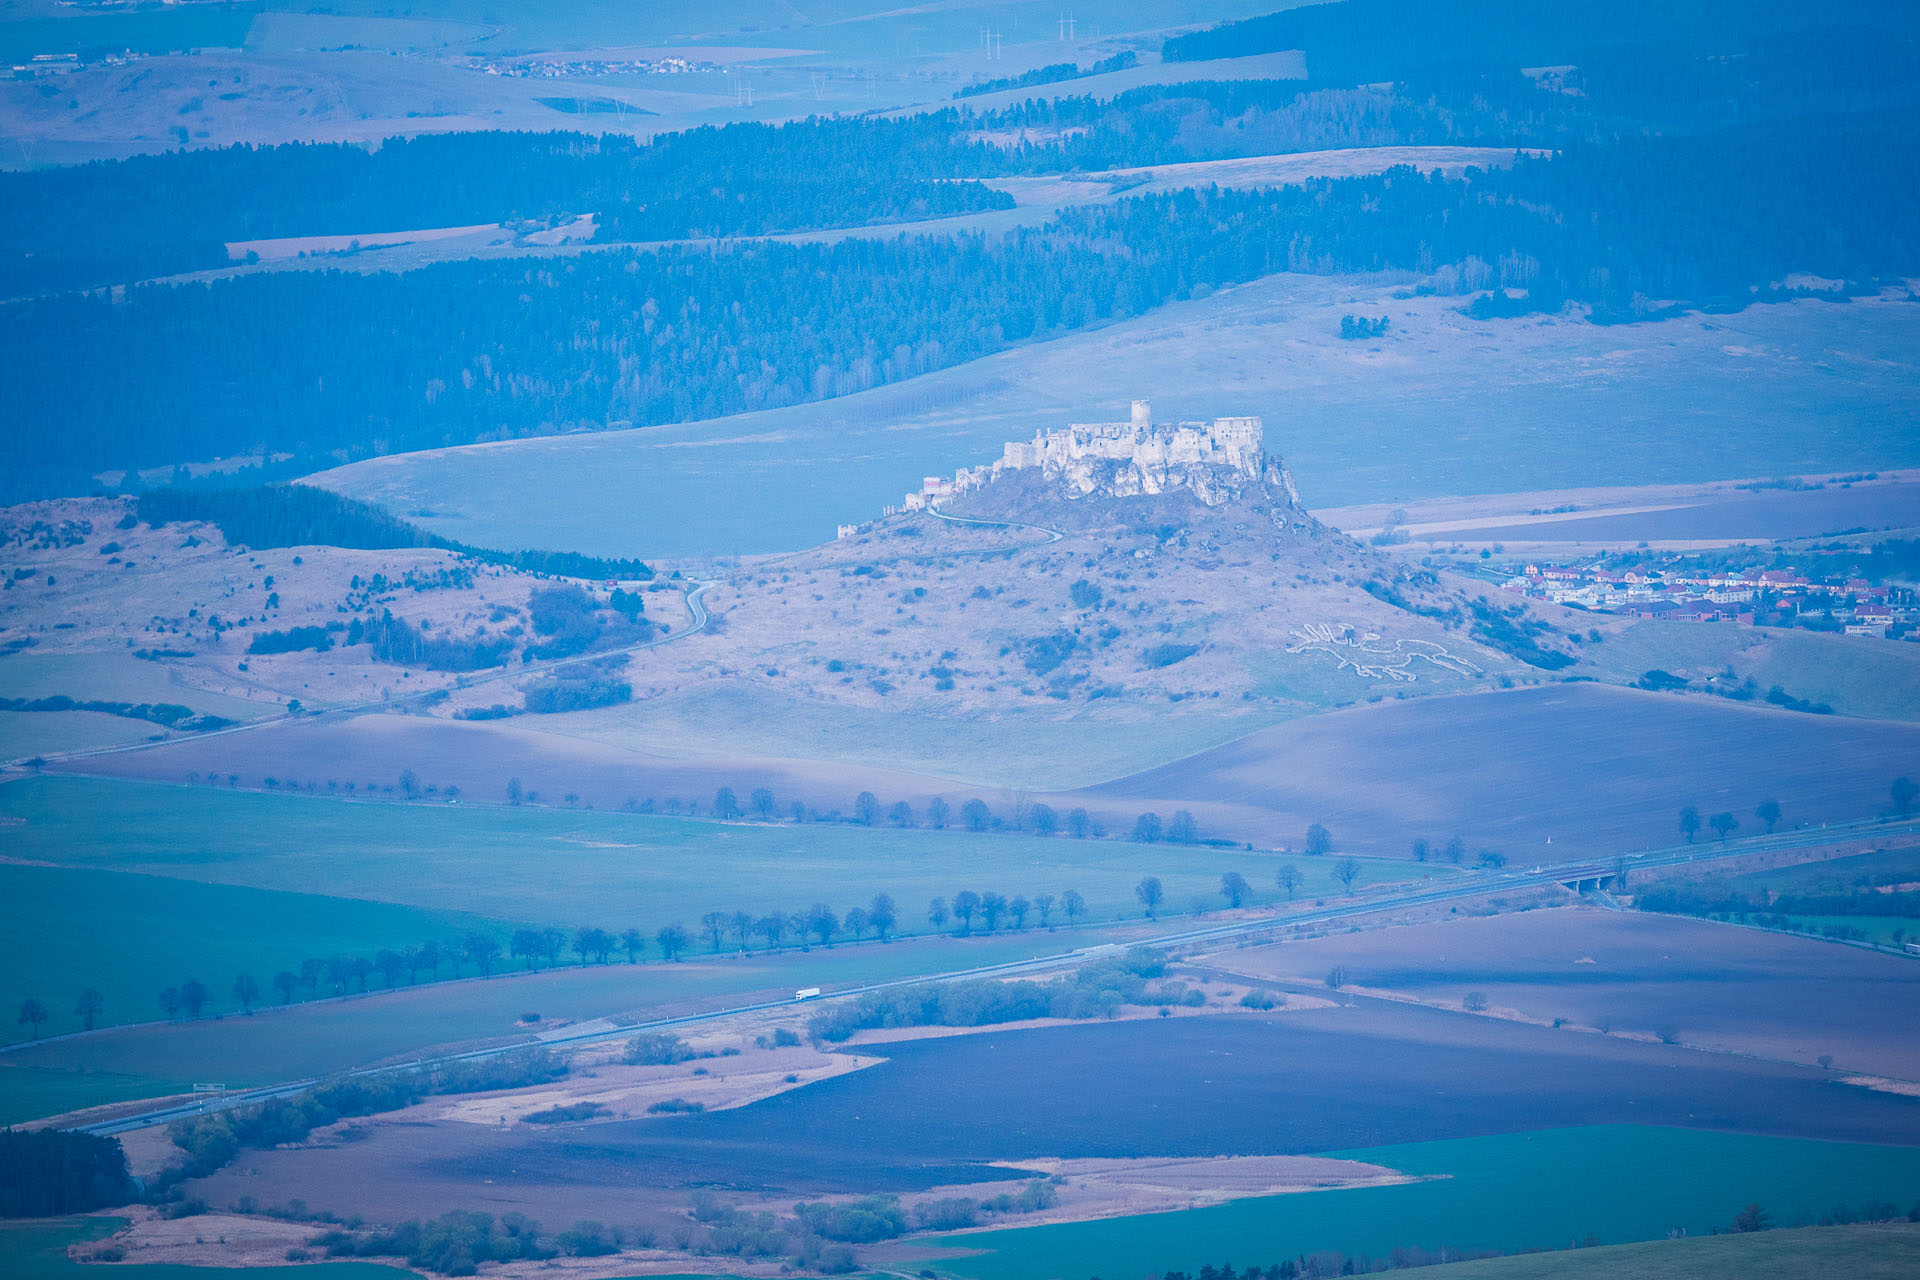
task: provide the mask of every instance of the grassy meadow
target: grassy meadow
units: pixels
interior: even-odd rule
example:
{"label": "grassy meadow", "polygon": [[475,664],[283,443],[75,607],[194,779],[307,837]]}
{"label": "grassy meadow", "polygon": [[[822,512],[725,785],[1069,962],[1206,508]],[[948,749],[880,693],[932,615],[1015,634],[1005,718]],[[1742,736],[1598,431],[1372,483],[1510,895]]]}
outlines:
{"label": "grassy meadow", "polygon": [[[658,926],[678,921],[691,928],[708,911],[802,910],[819,900],[842,912],[884,891],[895,897],[902,931],[924,931],[927,901],[969,889],[1006,895],[1081,892],[1091,919],[1140,918],[1134,888],[1144,876],[1158,876],[1165,886],[1164,914],[1220,907],[1220,876],[1240,871],[1265,903],[1277,900],[1278,855],[1206,847],[830,824],[751,823],[544,807],[360,801],[97,779],[37,777],[0,786],[0,813],[15,857],[72,868],[137,873],[287,893],[316,894],[541,925]],[[1331,865],[1301,857],[1302,899],[1336,891]],[[1360,885],[1408,874],[1402,865],[1363,864]]]}
{"label": "grassy meadow", "polygon": [[[29,997],[40,999],[52,1013],[46,1032],[79,1031],[83,1022],[72,1006],[81,991],[93,988],[103,996],[100,1025],[146,1021],[164,1016],[156,997],[161,989],[197,979],[211,991],[213,1009],[238,1009],[231,988],[237,975],[248,972],[259,982],[261,1003],[278,1002],[270,984],[276,971],[297,968],[306,957],[372,956],[382,948],[400,949],[430,939],[456,938],[476,927],[499,933],[498,923],[452,913],[332,896],[264,890],[164,876],[0,863],[0,1009],[15,1010]],[[28,1029],[9,1016],[3,1025],[7,1040],[25,1039]]]}
{"label": "grassy meadow", "polygon": [[1778,685],[1794,697],[1831,706],[1838,715],[1920,721],[1920,646],[1899,642],[1785,629],[1644,620],[1628,626],[1602,645],[1588,646],[1581,655],[1609,677],[1632,682],[1654,668],[1701,677],[1715,675],[1730,666],[1741,680],[1751,677],[1764,691]]}
{"label": "grassy meadow", "polygon": [[1447,1265],[1425,1273],[1425,1280],[1602,1280],[1629,1274],[1639,1280],[1793,1280],[1818,1274],[1843,1275],[1852,1280],[1903,1280],[1920,1270],[1920,1225],[1874,1224],[1700,1237],[1544,1253]]}
{"label": "grassy meadow", "polygon": [[751,757],[792,757],[903,770],[990,786],[1050,791],[1095,785],[1217,746],[1275,722],[1272,712],[1159,711],[1149,734],[1134,720],[1088,714],[1069,717],[1012,708],[991,718],[938,716],[793,697],[769,687],[737,681],[709,683],[681,692],[598,710],[541,717],[542,731],[663,755],[679,755],[690,750]]}
{"label": "grassy meadow", "polygon": [[[266,1082],[363,1064],[422,1047],[513,1034],[522,1012],[577,1019],[769,990],[933,973],[1104,942],[1117,922],[1144,923],[1134,887],[1147,874],[1164,882],[1163,915],[1221,908],[1220,875],[1240,871],[1265,903],[1276,902],[1275,857],[1232,850],[841,826],[766,826],[570,810],[364,802],[44,776],[0,786],[0,816],[15,863],[0,865],[0,1007],[38,998],[51,1013],[42,1035],[78,1032],[77,995],[90,987],[103,994],[102,1026],[161,1019],[160,989],[196,979],[210,990],[213,1019],[52,1042],[8,1055],[8,1064],[92,1073],[88,1079],[0,1074],[0,1109],[39,1111],[21,1097],[99,1101],[159,1084],[230,1078]],[[1091,926],[1052,933],[1003,925],[993,938],[937,936],[874,944],[740,958],[730,942],[718,962],[579,967],[569,952],[558,969],[499,982],[428,983],[387,996],[325,1001],[242,1019],[232,988],[236,974],[252,974],[273,1006],[272,975],[310,958],[372,955],[482,929],[504,942],[515,925],[639,927],[656,962],[655,930],[677,922],[696,934],[707,911],[799,912],[819,900],[842,912],[885,891],[897,900],[902,933],[927,935],[926,902],[969,888],[1008,895],[1082,892]],[[1338,891],[1325,860],[1300,859],[1302,902]],[[1364,863],[1360,885],[1405,874],[1403,866]],[[0,1037],[18,1043],[31,1028],[6,1019]],[[689,961],[712,954],[696,935]]]}
{"label": "grassy meadow", "polygon": [[[1920,335],[1920,308],[1902,300],[1800,301],[1638,325],[1596,326],[1564,317],[1477,322],[1460,315],[1456,298],[1397,299],[1402,281],[1277,275],[1126,321],[840,399],[701,422],[382,457],[324,473],[319,484],[418,517],[437,532],[486,546],[567,546],[600,554],[699,557],[796,549],[828,541],[837,522],[871,518],[923,476],[985,461],[1035,429],[1118,416],[1130,396],[1150,397],[1164,419],[1254,412],[1265,417],[1268,450],[1287,456],[1310,508],[1485,491],[1493,474],[1511,491],[1894,467],[1920,463],[1915,368],[1906,356]],[[1391,317],[1391,336],[1374,344],[1339,340],[1340,315],[1357,310]],[[1685,404],[1687,431],[1675,430],[1674,405]]]}
{"label": "grassy meadow", "polygon": [[1695,1236],[1726,1229],[1744,1205],[1758,1203],[1783,1225],[1845,1205],[1890,1201],[1903,1212],[1920,1197],[1920,1150],[1624,1125],[1531,1132],[1330,1153],[1422,1175],[1425,1180],[1393,1186],[1278,1196],[1166,1214],[943,1237],[946,1244],[984,1251],[976,1256],[944,1259],[937,1265],[953,1275],[992,1280],[1031,1276],[1131,1276],[1171,1269],[1193,1272],[1206,1262],[1263,1266],[1322,1249],[1381,1257],[1398,1247],[1519,1250],[1562,1249],[1593,1234],[1602,1244],[1662,1239],[1673,1231]]}

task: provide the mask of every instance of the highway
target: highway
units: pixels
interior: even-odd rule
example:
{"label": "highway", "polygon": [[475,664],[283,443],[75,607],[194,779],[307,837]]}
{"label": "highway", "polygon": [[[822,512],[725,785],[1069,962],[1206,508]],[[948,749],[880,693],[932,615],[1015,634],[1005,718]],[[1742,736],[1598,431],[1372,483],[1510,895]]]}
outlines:
{"label": "highway", "polygon": [[[1611,860],[1586,859],[1520,869],[1472,870],[1411,888],[1393,886],[1301,911],[1284,911],[1138,938],[1124,945],[1176,948],[1222,941],[1301,926],[1310,926],[1387,911],[1434,905],[1631,872],[1838,843],[1872,834],[1905,835],[1920,833],[1920,817],[1901,821],[1868,820],[1713,844],[1685,845],[1623,854]],[[733,1006],[545,1040],[537,1045],[521,1042],[372,1068],[350,1075],[374,1075],[491,1058],[536,1047],[563,1048],[710,1023],[737,1016],[815,1003],[787,998]],[[1124,948],[1116,943],[1049,953],[1023,960],[845,987],[828,992],[817,1000],[839,1000],[908,985],[1030,975],[1078,965]],[[202,1101],[159,1107],[82,1127],[82,1132],[111,1135],[298,1093],[319,1082],[308,1079],[211,1096]]]}

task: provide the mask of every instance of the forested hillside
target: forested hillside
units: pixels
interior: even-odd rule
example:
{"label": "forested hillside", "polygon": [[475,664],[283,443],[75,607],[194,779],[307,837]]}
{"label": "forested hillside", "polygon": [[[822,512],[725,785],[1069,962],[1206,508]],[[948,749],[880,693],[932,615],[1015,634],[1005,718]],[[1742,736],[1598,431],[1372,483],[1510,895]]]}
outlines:
{"label": "forested hillside", "polygon": [[[1801,272],[1863,284],[1920,273],[1919,62],[1911,17],[1844,0],[1815,21],[1801,5],[1688,0],[1677,9],[1632,2],[1612,17],[1519,4],[1355,0],[1289,11],[1169,41],[1171,59],[1306,46],[1312,80],[1174,83],[1001,107],[704,128],[654,139],[479,132],[348,146],[235,147],[0,176],[0,291],[69,290],[0,304],[0,398],[7,420],[0,499],[88,491],[96,473],[239,455],[291,455],[290,467],[328,465],[382,453],[563,431],[693,420],[846,394],[1119,318],[1269,273],[1407,271],[1483,318],[1583,304],[1596,321],[1646,319],[1687,307],[1739,307]],[[1506,170],[1441,180],[1405,172],[1264,192],[1166,194],[1068,210],[1040,228],[834,243],[723,243],[445,262],[395,275],[314,270],[88,292],[70,286],[139,281],[225,260],[225,241],[596,214],[603,242],[740,236],[963,213],[1010,203],[979,180],[1312,150],[1404,144],[1468,144],[1549,151]],[[1584,51],[1544,72],[1532,61]]]}
{"label": "forested hillside", "polygon": [[1734,108],[1748,73],[1737,64],[1750,59],[1766,63],[1765,77],[1779,76],[1787,59],[1798,65],[1791,79],[1802,89],[1854,79],[1862,90],[1872,89],[1871,68],[1900,68],[1904,80],[1914,73],[1902,51],[1920,31],[1920,18],[1912,7],[1869,0],[1837,0],[1814,7],[1803,0],[1622,0],[1604,5],[1542,4],[1529,0],[1341,0],[1293,8],[1171,37],[1164,42],[1161,56],[1171,62],[1191,62],[1297,49],[1306,53],[1308,75],[1314,83],[1336,85],[1408,80],[1475,67],[1506,69],[1581,66],[1599,59],[1614,67],[1634,65],[1643,84],[1706,60],[1723,64],[1713,83],[1690,86],[1685,95],[1703,103],[1735,90]]}
{"label": "forested hillside", "polygon": [[1579,147],[1503,171],[1441,180],[1403,171],[1271,191],[1158,195],[1067,212],[1050,225],[999,238],[961,236],[808,244],[772,243],[441,264],[402,275],[325,272],[260,275],[195,286],[140,285],[118,300],[78,294],[0,307],[0,400],[17,421],[56,424],[58,429],[9,433],[9,470],[24,487],[85,487],[89,470],[267,450],[322,461],[568,429],[691,420],[848,393],[1148,309],[1205,290],[1284,270],[1325,273],[1402,269],[1430,273],[1443,291],[1529,290],[1481,299],[1489,312],[1589,304],[1598,319],[1641,319],[1670,304],[1739,306],[1792,271],[1863,281],[1920,272],[1920,156],[1912,114],[1897,112]]}
{"label": "forested hillside", "polygon": [[887,162],[888,150],[862,141],[885,130],[853,121],[821,121],[779,129],[761,124],[701,129],[646,144],[621,136],[492,132],[394,138],[374,150],[347,144],[297,144],[181,152],[47,170],[0,174],[0,296],[82,287],[224,265],[227,242],[299,236],[338,235],[596,215],[602,239],[630,241],[768,233],[933,217],[1012,206],[1009,197],[971,181],[931,181]]}

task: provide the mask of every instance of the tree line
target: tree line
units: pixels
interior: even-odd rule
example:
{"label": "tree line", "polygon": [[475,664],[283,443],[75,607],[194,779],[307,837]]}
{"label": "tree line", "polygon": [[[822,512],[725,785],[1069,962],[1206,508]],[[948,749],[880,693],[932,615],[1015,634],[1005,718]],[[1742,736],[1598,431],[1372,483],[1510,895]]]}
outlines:
{"label": "tree line", "polygon": [[651,580],[654,571],[640,560],[589,556],[577,552],[509,551],[475,547],[435,535],[380,508],[311,485],[269,484],[205,489],[160,488],[140,491],[131,518],[154,528],[181,522],[209,523],[218,528],[229,545],[259,549],[322,545],[359,549],[435,548],[451,551],[478,561],[547,576],[595,579]]}
{"label": "tree line", "polygon": [[926,1026],[978,1026],[1048,1017],[1080,1019],[1111,1016],[1124,1004],[1187,1004],[1192,993],[1182,984],[1148,985],[1166,973],[1166,954],[1152,948],[1134,946],[1118,957],[1089,963],[1067,976],[1045,982],[977,980],[943,983],[925,983],[873,992],[831,1006],[809,1020],[808,1033],[814,1039],[838,1044],[862,1029]]}

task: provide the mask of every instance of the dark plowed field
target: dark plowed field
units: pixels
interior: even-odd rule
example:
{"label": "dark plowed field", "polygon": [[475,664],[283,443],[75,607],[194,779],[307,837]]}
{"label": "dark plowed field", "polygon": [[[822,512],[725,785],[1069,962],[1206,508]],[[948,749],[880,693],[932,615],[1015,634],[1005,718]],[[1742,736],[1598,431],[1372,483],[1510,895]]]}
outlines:
{"label": "dark plowed field", "polygon": [[1895,776],[1920,770],[1920,726],[1786,712],[1705,698],[1655,694],[1592,684],[1571,684],[1487,695],[1419,699],[1341,711],[1256,732],[1232,743],[1079,794],[1107,808],[1168,809],[1185,803],[1209,826],[1253,839],[1298,842],[1307,823],[1320,821],[1354,849],[1404,855],[1413,837],[1444,838],[1457,833],[1475,849],[1487,845],[1529,862],[1676,843],[1678,809],[1692,803],[1704,814],[1730,810],[1753,832],[1752,810],[1768,795],[1782,803],[1789,826],[1872,816],[1888,807],[1888,785]]}

